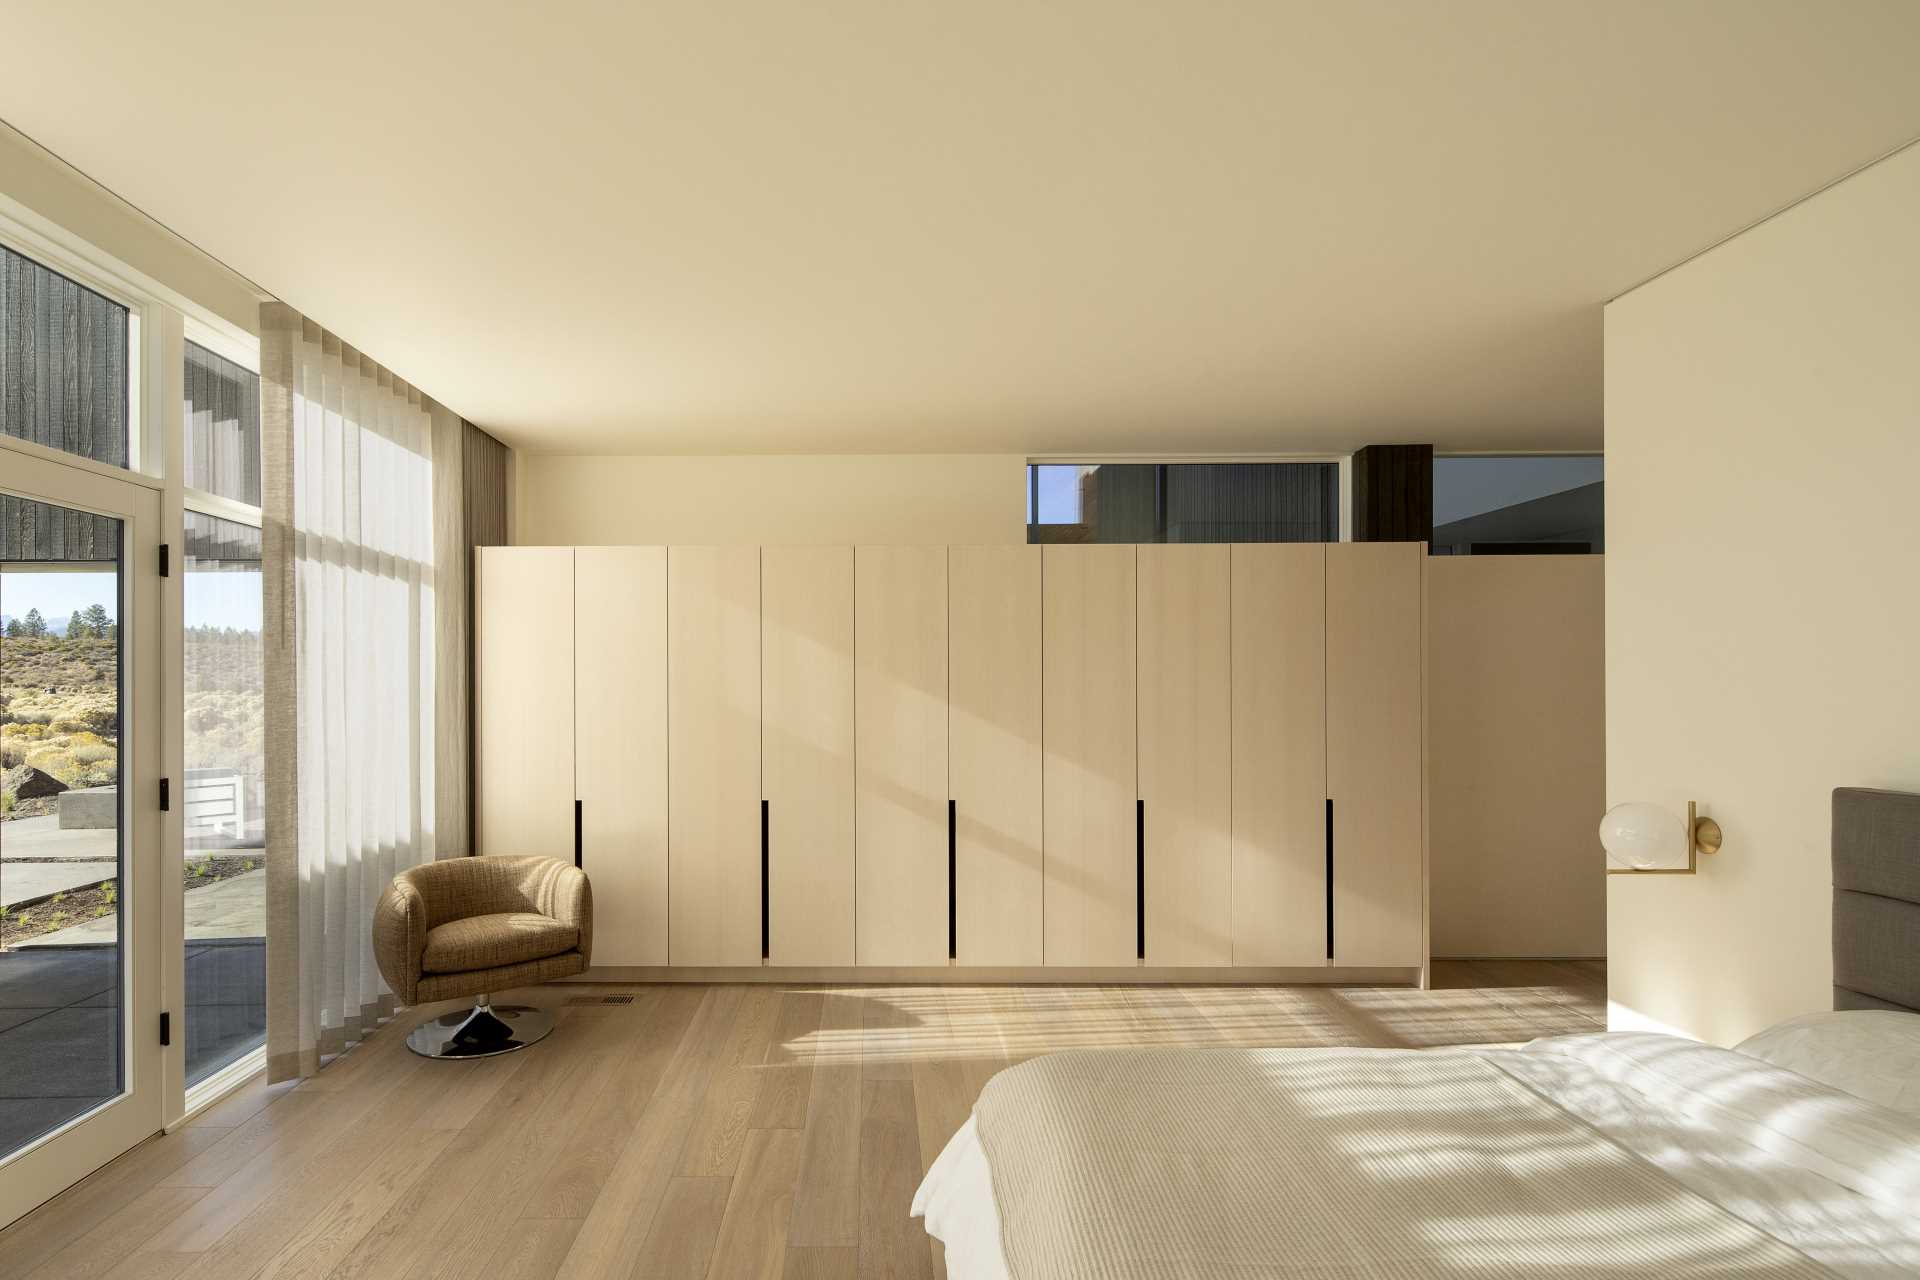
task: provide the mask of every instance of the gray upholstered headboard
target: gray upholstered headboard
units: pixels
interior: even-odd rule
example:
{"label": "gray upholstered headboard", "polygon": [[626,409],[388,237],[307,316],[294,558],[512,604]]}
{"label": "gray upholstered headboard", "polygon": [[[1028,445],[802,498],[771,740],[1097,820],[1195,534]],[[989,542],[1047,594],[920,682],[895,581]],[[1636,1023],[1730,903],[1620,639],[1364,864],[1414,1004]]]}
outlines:
{"label": "gray upholstered headboard", "polygon": [[1920,1012],[1920,795],[1842,787],[1833,793],[1832,829],[1834,1004],[1835,1009],[1894,1009]]}

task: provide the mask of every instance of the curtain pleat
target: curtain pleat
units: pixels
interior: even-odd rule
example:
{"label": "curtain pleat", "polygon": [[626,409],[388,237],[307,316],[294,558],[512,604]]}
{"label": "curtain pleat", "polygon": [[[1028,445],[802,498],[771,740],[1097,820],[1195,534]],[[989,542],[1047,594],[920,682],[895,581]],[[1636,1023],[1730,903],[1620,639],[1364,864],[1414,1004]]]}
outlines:
{"label": "curtain pleat", "polygon": [[275,1080],[309,1074],[392,1011],[393,1001],[375,966],[370,942],[373,908],[393,874],[436,856],[436,613],[433,403],[368,357],[276,302],[262,308],[262,388],[268,704],[282,710],[268,732],[269,1074]]}

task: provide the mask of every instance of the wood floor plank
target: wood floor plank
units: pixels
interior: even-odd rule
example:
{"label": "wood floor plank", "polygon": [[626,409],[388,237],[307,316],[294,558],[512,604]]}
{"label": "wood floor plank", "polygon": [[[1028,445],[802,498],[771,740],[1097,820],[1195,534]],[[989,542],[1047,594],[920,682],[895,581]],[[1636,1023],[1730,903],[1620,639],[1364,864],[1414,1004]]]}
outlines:
{"label": "wood floor plank", "polygon": [[[517,1055],[528,1060],[507,1080],[487,1113],[459,1132],[421,1177],[417,1178],[336,1269],[338,1280],[389,1280],[432,1272],[441,1263],[440,1239],[496,1167],[511,1161],[526,1144],[535,1120],[552,1112],[555,1097],[564,1097],[567,1084],[583,1069],[585,1055],[567,1051],[590,1026],[570,1027],[570,1017],[544,1042]],[[427,1065],[459,1071],[474,1063],[450,1062]]]}
{"label": "wood floor plank", "polygon": [[140,1144],[0,1233],[0,1254],[12,1273],[26,1275],[83,1237],[95,1227],[125,1209],[174,1170],[226,1137],[226,1129],[186,1127],[171,1134],[159,1134]]}
{"label": "wood floor plank", "polygon": [[750,1130],[716,1241],[709,1275],[734,1280],[779,1280],[785,1269],[788,1237],[801,1161],[802,1134],[790,1128]]}
{"label": "wood floor plank", "polygon": [[0,1255],[9,1275],[30,1275],[35,1280],[73,1280],[101,1275],[121,1263],[170,1221],[209,1193],[210,1188],[155,1186],[90,1231],[69,1242],[67,1247],[30,1273],[14,1269],[12,1257]]}
{"label": "wood floor plank", "polygon": [[790,1246],[787,1251],[783,1280],[854,1280],[858,1275],[859,1252],[858,1247]]}
{"label": "wood floor plank", "polygon": [[262,1068],[235,1091],[200,1112],[188,1123],[188,1127],[231,1128],[249,1119],[298,1086],[299,1080],[282,1081],[271,1084],[267,1082],[266,1070]]}
{"label": "wood floor plank", "polygon": [[417,1178],[421,1177],[455,1136],[453,1132],[413,1126],[402,1130],[398,1138],[372,1159],[334,1199],[325,1205],[256,1272],[264,1280],[317,1280],[330,1274],[377,1223],[391,1205]]}
{"label": "wood floor plank", "polygon": [[784,992],[780,1015],[764,1060],[764,1073],[749,1126],[757,1128],[804,1128],[813,1075],[814,1040],[819,1032],[825,996],[815,989]]}
{"label": "wood floor plank", "polygon": [[672,1178],[669,1183],[649,1233],[631,1272],[633,1280],[700,1280],[707,1275],[733,1183],[733,1176]]}
{"label": "wood floor plank", "polygon": [[911,1050],[919,1029],[907,1006],[913,988],[873,987],[864,989],[862,1052],[863,1075],[866,1079],[911,1080]]}
{"label": "wood floor plank", "polygon": [[547,1219],[523,1219],[516,1228],[513,1241],[494,1268],[488,1272],[488,1280],[551,1280],[567,1254],[581,1224],[575,1219],[551,1218]]}
{"label": "wood floor plank", "polygon": [[707,988],[707,996],[682,1040],[639,1124],[635,1127],[576,1236],[558,1275],[570,1280],[623,1277],[644,1244],[678,1164],[699,1098],[703,1095],[709,1073],[721,1053],[743,994],[737,985]]}
{"label": "wood floor plank", "polygon": [[578,1120],[581,1099],[593,1099],[625,1065],[626,1034],[631,1024],[613,1009],[573,1009],[569,1023],[580,1033],[572,1044],[544,1044],[556,1058],[570,1057],[575,1065],[527,1115],[518,1139],[491,1159],[472,1189],[440,1230],[433,1251],[440,1259],[433,1275],[452,1280],[483,1274],[518,1231],[517,1221],[561,1153]]}
{"label": "wood floor plank", "polygon": [[614,1073],[590,1104],[580,1108],[576,1125],[555,1161],[529,1197],[521,1216],[531,1218],[585,1218],[653,1096],[661,1079],[706,996],[704,987],[673,987],[657,992],[647,1005],[633,1008],[632,1025],[623,1049],[624,1065]]}
{"label": "wood floor plank", "polygon": [[919,1222],[908,1215],[912,1197],[923,1174],[912,1082],[887,1079],[863,1080],[860,1148],[859,1274],[863,1276],[932,1277],[933,1271],[927,1235]]}
{"label": "wood floor plank", "polygon": [[859,1242],[859,1209],[861,1044],[863,1003],[858,993],[842,990],[829,993],[824,1005],[801,1155],[801,1168],[788,1244],[801,1245],[857,1246]]}
{"label": "wood floor plank", "polygon": [[680,1174],[687,1177],[730,1176],[738,1164],[765,1071],[764,1060],[775,1031],[782,993],[772,987],[756,987],[745,994],[725,1047],[700,1104],[682,1154]]}
{"label": "wood floor plank", "polygon": [[[303,1160],[279,1170],[247,1168],[208,1195],[152,1240],[146,1251],[165,1252],[203,1250],[206,1256],[191,1271],[204,1280],[249,1280],[371,1166],[385,1167],[384,1157],[410,1133],[406,1120],[427,1104],[437,1086],[427,1062],[405,1068],[402,1087],[386,1093],[379,1104],[342,1126],[334,1139]],[[401,1165],[414,1174],[423,1171],[426,1164],[401,1158]]]}
{"label": "wood floor plank", "polygon": [[[1375,987],[813,987],[669,985],[641,990],[634,1004],[561,1008],[560,1029],[539,1047],[492,1062],[428,1062],[403,1046],[413,1010],[298,1086],[267,1086],[257,1078],[182,1130],[147,1141],[0,1234],[0,1274],[33,1278],[434,1280],[484,1274],[538,1280],[645,1275],[940,1276],[942,1255],[907,1211],[919,1180],[995,1072],[1042,1051],[1140,1044],[1400,1046],[1500,1042],[1604,1024],[1605,967],[1595,961],[1477,960],[1436,964],[1436,990]],[[565,988],[551,988],[530,1002],[563,1005]]]}

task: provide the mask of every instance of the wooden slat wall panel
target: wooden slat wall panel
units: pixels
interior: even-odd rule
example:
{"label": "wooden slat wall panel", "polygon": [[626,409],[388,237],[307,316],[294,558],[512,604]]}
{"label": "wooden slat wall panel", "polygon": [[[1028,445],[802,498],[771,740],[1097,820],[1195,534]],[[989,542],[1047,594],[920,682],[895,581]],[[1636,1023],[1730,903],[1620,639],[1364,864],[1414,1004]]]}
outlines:
{"label": "wooden slat wall panel", "polygon": [[948,793],[947,551],[945,547],[862,547],[855,549],[856,853],[858,897],[858,964],[933,965],[948,959],[947,799]]}
{"label": "wooden slat wall panel", "polygon": [[1138,547],[1138,794],[1144,805],[1146,962],[1155,965],[1226,965],[1232,963],[1232,840],[1230,550],[1225,544]]}
{"label": "wooden slat wall panel", "polygon": [[0,248],[0,433],[118,467],[128,466],[129,325],[128,309],[6,248]]}
{"label": "wooden slat wall panel", "polygon": [[964,965],[1039,965],[1042,961],[1042,550],[1036,546],[949,548],[949,770],[956,817],[955,883],[958,962]]}

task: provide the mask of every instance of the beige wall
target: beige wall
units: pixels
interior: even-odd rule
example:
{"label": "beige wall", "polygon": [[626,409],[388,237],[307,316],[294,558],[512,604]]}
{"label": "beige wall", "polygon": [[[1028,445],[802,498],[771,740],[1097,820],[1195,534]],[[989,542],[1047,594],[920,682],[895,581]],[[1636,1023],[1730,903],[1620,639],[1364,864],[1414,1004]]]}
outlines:
{"label": "beige wall", "polygon": [[798,455],[585,457],[520,453],[517,457],[516,543],[534,545],[611,545],[1004,544],[1025,542],[1025,460],[1019,455]]}
{"label": "beige wall", "polygon": [[1606,880],[1597,828],[1605,797],[1603,558],[1598,556],[1478,556],[1429,559],[1429,821],[1431,941],[1438,956],[1602,955],[1606,944]]}
{"label": "beige wall", "polygon": [[1920,147],[1872,167],[1609,305],[1606,314],[1608,800],[1656,800],[1676,810],[1692,797],[1725,828],[1725,846],[1696,877],[1609,878],[1610,990],[1613,1026],[1664,1026],[1726,1044],[1783,1017],[1830,1006],[1829,792],[1844,784],[1920,791],[1920,504],[1913,495],[1920,468]]}
{"label": "beige wall", "polygon": [[5,125],[0,123],[0,195],[68,231],[251,334],[257,332],[261,297],[248,282]]}

